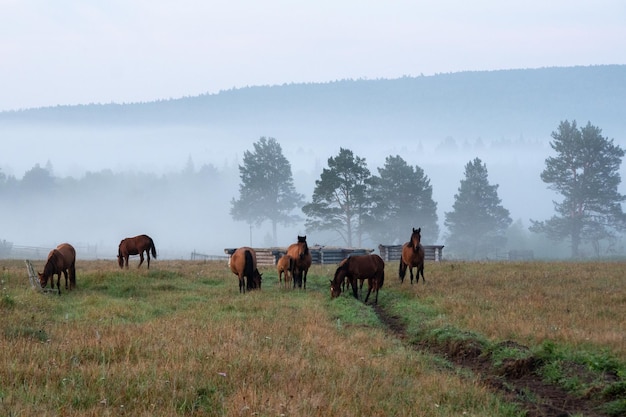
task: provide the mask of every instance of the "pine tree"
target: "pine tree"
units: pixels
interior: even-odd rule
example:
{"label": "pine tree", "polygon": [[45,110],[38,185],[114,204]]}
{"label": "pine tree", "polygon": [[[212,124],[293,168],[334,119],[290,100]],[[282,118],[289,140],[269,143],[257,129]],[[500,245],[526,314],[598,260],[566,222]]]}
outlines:
{"label": "pine tree", "polygon": [[445,213],[445,225],[449,231],[447,243],[451,251],[460,257],[472,259],[486,258],[493,255],[497,249],[505,245],[507,228],[512,222],[508,210],[502,207],[497,192],[498,185],[490,185],[488,181],[488,174],[486,166],[478,157],[465,166],[465,178],[461,182],[458,192],[454,197],[453,211]]}
{"label": "pine tree", "polygon": [[617,188],[621,181],[619,169],[625,151],[602,135],[601,129],[589,124],[578,130],[576,121],[570,122],[566,120],[561,122],[557,130],[551,134],[553,140],[550,144],[553,150],[557,152],[557,156],[546,159],[546,167],[540,177],[552,189],[564,196],[561,202],[554,202],[556,215],[546,221],[531,221],[530,231],[546,234],[553,241],[571,240],[571,255],[576,258],[579,254],[579,249],[584,240],[592,244],[599,256],[599,241],[606,239],[612,239],[617,231],[623,229],[626,223],[621,204],[626,198],[618,192]]}
{"label": "pine tree", "polygon": [[365,159],[354,155],[351,150],[340,148],[339,155],[328,158],[328,168],[324,168],[319,180],[316,179],[312,202],[304,206],[302,210],[307,215],[306,228],[312,230],[329,230],[337,232],[349,247],[353,247],[353,237],[356,236],[358,246],[361,246],[364,229],[364,222],[369,206],[369,180],[371,176],[370,171],[367,169]]}
{"label": "pine tree", "polygon": [[281,145],[273,138],[261,137],[259,141],[253,144],[254,152],[244,151],[243,165],[239,166],[241,182],[239,190],[240,198],[231,200],[231,209],[230,213],[233,219],[246,221],[250,224],[254,223],[259,225],[267,220],[271,221],[274,245],[277,241],[277,224],[289,225],[299,221],[299,216],[290,214],[294,209],[302,204],[304,197],[295,191],[290,162],[283,156]]}
{"label": "pine tree", "polygon": [[436,210],[438,205],[433,201],[430,180],[419,166],[411,167],[399,156],[387,156],[384,167],[378,169],[379,176],[372,176],[372,200],[373,204],[368,223],[368,231],[374,240],[380,243],[404,243],[413,227],[420,227],[430,243],[434,243],[438,239],[439,233],[438,220]]}

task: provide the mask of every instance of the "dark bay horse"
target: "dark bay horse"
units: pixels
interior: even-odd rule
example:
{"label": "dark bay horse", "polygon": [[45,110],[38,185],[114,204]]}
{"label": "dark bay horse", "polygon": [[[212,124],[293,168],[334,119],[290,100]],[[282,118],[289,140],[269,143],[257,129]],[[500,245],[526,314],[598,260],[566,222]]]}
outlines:
{"label": "dark bay horse", "polygon": [[279,280],[279,286],[283,287],[282,286],[282,279],[284,275],[284,285],[287,289],[287,282],[292,280],[291,274],[291,270],[293,269],[292,263],[293,265],[293,261],[290,255],[285,254],[278,260],[277,265],[277,269]]}
{"label": "dark bay horse", "polygon": [[262,277],[257,268],[257,261],[256,252],[251,247],[240,247],[234,251],[230,258],[229,263],[230,268],[233,273],[238,276],[239,282],[239,289],[240,293],[244,293],[248,290],[255,289],[261,289],[261,283]]}
{"label": "dark bay horse", "polygon": [[138,268],[142,265],[144,258],[143,254],[145,251],[147,258],[147,267],[150,268],[150,251],[155,259],[157,258],[156,249],[152,238],[144,234],[137,236],[123,239],[119,244],[118,255],[118,263],[121,269],[125,266],[128,270],[128,261],[130,255],[139,255],[140,257]]}
{"label": "dark bay horse", "polygon": [[304,289],[306,289],[306,280],[308,271],[312,263],[312,256],[309,250],[306,240],[306,235],[304,236],[298,236],[296,243],[290,245],[287,250],[287,254],[292,258],[293,263],[290,271],[294,282],[293,286],[296,287],[296,284],[300,289],[304,284]]}
{"label": "dark bay horse", "polygon": [[352,287],[354,297],[358,299],[357,280],[368,280],[368,292],[364,301],[366,304],[373,289],[376,294],[374,303],[377,304],[378,293],[384,282],[384,262],[382,258],[374,253],[368,255],[353,255],[340,263],[334,275],[334,279],[330,281],[331,287],[331,298],[337,298],[341,293],[341,289],[345,278],[347,277]]}
{"label": "dark bay horse", "polygon": [[74,248],[69,243],[64,243],[59,245],[49,253],[46,263],[44,267],[43,273],[38,273],[40,283],[42,288],[45,288],[49,278],[53,289],[54,289],[54,274],[57,274],[57,282],[58,294],[61,295],[60,284],[61,274],[63,274],[65,278],[65,288],[68,289],[68,276],[69,278],[69,290],[76,288],[76,272],[75,267],[76,253]]}
{"label": "dark bay horse", "polygon": [[420,273],[425,284],[424,271],[424,262],[425,252],[423,247],[421,244],[421,228],[417,229],[413,228],[409,242],[405,243],[402,248],[402,253],[399,266],[399,277],[401,282],[403,282],[408,267],[410,275],[411,284],[413,284],[413,267],[418,268],[415,276],[417,285]]}

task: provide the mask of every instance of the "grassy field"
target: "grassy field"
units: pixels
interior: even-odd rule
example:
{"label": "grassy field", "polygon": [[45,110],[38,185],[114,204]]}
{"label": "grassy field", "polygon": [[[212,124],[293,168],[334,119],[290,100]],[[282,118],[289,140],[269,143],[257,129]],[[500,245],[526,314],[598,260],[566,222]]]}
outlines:
{"label": "grassy field", "polygon": [[[114,261],[78,261],[76,291],[43,295],[30,289],[23,261],[2,261],[0,305],[1,321],[0,416],[96,416],[107,415],[158,416],[184,415],[233,416],[524,416],[526,412],[486,386],[478,377],[454,367],[445,358],[414,347],[420,343],[446,344],[469,338],[480,344],[495,364],[509,358],[532,356],[541,359],[543,377],[581,397],[591,396],[601,403],[604,415],[626,413],[626,294],[625,263],[427,263],[425,285],[399,284],[396,262],[387,264],[385,284],[379,295],[379,306],[402,323],[406,337],[395,337],[372,308],[347,295],[331,301],[328,286],[335,267],[314,265],[310,272],[306,291],[279,288],[274,268],[260,268],[264,278],[262,290],[239,295],[238,283],[225,262],[153,261],[151,270],[120,270]],[[569,371],[573,365],[584,370],[585,379]],[[511,349],[504,341],[512,341],[525,349]]]}

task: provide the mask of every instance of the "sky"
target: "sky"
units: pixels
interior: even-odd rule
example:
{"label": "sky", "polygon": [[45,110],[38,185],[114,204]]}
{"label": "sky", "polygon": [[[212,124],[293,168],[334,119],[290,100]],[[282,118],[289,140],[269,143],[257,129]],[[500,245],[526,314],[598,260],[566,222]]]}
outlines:
{"label": "sky", "polygon": [[143,102],[196,95],[255,85],[275,85],[306,82],[330,82],[335,80],[392,78],[464,71],[585,65],[626,64],[626,3],[622,0],[526,0],[522,1],[450,0],[433,1],[415,0],[327,0],[305,1],[279,0],[203,0],[106,0],[0,0],[0,111],[59,105]]}

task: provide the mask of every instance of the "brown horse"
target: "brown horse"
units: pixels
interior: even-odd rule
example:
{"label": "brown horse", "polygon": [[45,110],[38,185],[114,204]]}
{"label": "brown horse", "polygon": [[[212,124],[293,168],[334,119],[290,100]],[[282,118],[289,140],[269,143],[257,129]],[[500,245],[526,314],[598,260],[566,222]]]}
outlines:
{"label": "brown horse", "polygon": [[235,250],[231,256],[229,262],[230,269],[239,279],[239,289],[240,293],[244,293],[248,290],[255,289],[261,289],[261,283],[262,277],[257,268],[257,260],[256,253],[251,247],[242,247]]}
{"label": "brown horse", "polygon": [[367,255],[354,255],[341,262],[336,270],[333,280],[330,280],[331,287],[331,298],[337,298],[341,293],[341,289],[345,278],[347,277],[353,289],[353,296],[358,299],[357,280],[361,280],[361,285],[366,278],[368,281],[368,292],[364,302],[366,303],[373,289],[376,294],[374,303],[377,304],[378,293],[384,282],[384,262],[382,258],[374,253]]}
{"label": "brown horse", "polygon": [[144,258],[143,252],[145,251],[147,258],[147,267],[150,268],[150,251],[155,259],[157,258],[156,249],[152,238],[146,235],[140,235],[135,237],[125,238],[120,242],[118,252],[118,263],[121,269],[125,266],[128,270],[128,261],[130,255],[139,255],[140,257],[138,268],[142,265]]}
{"label": "brown horse", "polygon": [[285,254],[278,260],[277,265],[277,269],[279,280],[279,284],[282,288],[282,277],[284,274],[284,283],[285,289],[287,286],[287,282],[292,280],[291,274],[292,266],[293,262],[291,256]]}
{"label": "brown horse", "polygon": [[69,278],[69,290],[76,288],[76,272],[75,267],[76,253],[74,248],[69,243],[64,243],[59,245],[49,253],[46,263],[44,267],[43,273],[38,273],[40,283],[42,288],[45,288],[49,278],[53,289],[54,289],[54,274],[57,274],[57,282],[58,294],[61,295],[60,284],[61,274],[63,274],[65,278],[65,288],[68,289],[68,276]]}
{"label": "brown horse", "polygon": [[425,284],[424,271],[424,262],[425,252],[423,247],[421,244],[421,228],[417,229],[413,228],[410,240],[402,246],[402,253],[399,266],[399,276],[401,283],[402,283],[406,274],[407,267],[408,267],[410,275],[411,284],[413,284],[413,268],[416,267],[417,271],[415,276],[417,285],[420,273]]}
{"label": "brown horse", "polygon": [[297,284],[300,289],[304,284],[304,289],[306,289],[306,281],[308,270],[312,263],[312,256],[309,250],[306,240],[306,236],[297,236],[298,242],[290,245],[287,250],[287,254],[292,258],[293,262],[291,269],[291,273],[294,283],[293,287],[295,288]]}

